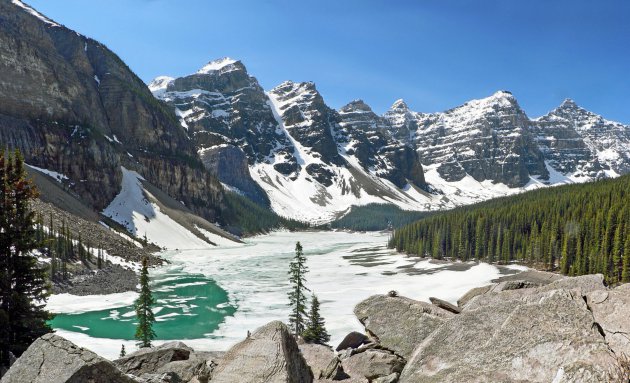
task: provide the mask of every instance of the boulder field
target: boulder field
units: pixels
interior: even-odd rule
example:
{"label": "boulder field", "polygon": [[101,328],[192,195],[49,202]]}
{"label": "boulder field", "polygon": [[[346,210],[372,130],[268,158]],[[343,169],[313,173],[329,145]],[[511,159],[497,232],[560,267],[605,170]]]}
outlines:
{"label": "boulder field", "polygon": [[353,311],[366,330],[362,333],[350,333],[334,352],[329,346],[305,343],[293,337],[285,324],[275,321],[263,326],[226,352],[197,352],[178,341],[135,352],[115,361],[109,361],[54,334],[48,334],[35,341],[2,378],[1,383],[44,382],[103,382],[175,383],[238,382],[242,383],[275,382],[415,383],[428,382],[629,382],[630,376],[630,284],[610,288],[605,286],[601,275],[563,277],[548,273],[528,271],[470,291],[458,300],[457,305],[435,298],[429,303],[389,294],[373,296],[359,303]]}

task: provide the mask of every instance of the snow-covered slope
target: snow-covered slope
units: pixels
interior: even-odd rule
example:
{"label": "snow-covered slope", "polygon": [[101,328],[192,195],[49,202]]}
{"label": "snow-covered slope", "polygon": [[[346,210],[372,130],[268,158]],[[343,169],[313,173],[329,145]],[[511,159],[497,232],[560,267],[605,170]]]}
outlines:
{"label": "snow-covered slope", "polygon": [[591,180],[603,176],[613,176],[630,171],[629,126],[608,121],[567,102],[546,116],[533,120],[528,117],[510,91],[499,91],[486,98],[471,101],[441,113],[420,113],[411,110],[403,100],[397,100],[384,115],[378,116],[360,99],[337,110],[328,107],[313,83],[286,81],[266,93],[239,60],[224,58],[209,63],[194,74],[176,79],[160,77],[150,84],[154,95],[172,105],[195,142],[206,166],[229,188],[270,207],[280,215],[312,222],[325,222],[345,213],[351,206],[373,203],[392,203],[404,209],[433,210],[448,208],[555,184]]}
{"label": "snow-covered slope", "polygon": [[169,216],[160,205],[160,201],[143,186],[144,178],[134,171],[129,170],[123,167],[121,170],[123,175],[120,193],[114,199],[109,206],[104,209],[103,214],[122,225],[134,236],[148,241],[166,249],[202,249],[216,245],[235,244],[236,242],[196,226],[197,235],[183,225],[180,219]]}

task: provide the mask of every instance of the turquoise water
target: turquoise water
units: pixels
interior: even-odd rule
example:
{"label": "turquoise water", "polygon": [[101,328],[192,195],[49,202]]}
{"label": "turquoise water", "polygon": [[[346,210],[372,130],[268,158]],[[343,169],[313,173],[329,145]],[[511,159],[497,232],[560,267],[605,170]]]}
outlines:
{"label": "turquoise water", "polygon": [[[158,339],[169,340],[181,339],[212,338],[211,333],[215,331],[228,315],[232,317],[238,308],[229,303],[227,292],[218,286],[215,281],[200,274],[190,274],[175,270],[155,277],[152,281],[152,290],[157,303],[154,307],[156,322],[153,327]],[[106,310],[94,311],[77,314],[58,314],[50,323],[53,328],[78,332],[99,338],[133,339],[136,325],[136,318],[133,306],[124,306]]]}

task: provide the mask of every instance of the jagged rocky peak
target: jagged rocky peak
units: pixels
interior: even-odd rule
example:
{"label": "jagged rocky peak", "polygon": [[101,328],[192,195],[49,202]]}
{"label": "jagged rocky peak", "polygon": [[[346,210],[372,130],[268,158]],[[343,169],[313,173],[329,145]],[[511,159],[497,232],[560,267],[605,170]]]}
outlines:
{"label": "jagged rocky peak", "polygon": [[339,114],[350,113],[360,112],[369,113],[373,113],[373,112],[370,106],[366,104],[363,100],[359,99],[350,102],[344,106],[339,109]]}
{"label": "jagged rocky peak", "polygon": [[459,181],[468,174],[478,181],[490,180],[504,183],[511,187],[523,186],[529,182],[532,175],[546,179],[548,175],[542,154],[535,144],[529,130],[530,120],[520,107],[514,96],[508,91],[498,91],[489,97],[470,101],[460,106],[441,113],[421,116],[415,139],[423,164],[437,166],[437,170],[441,177],[448,181]]}
{"label": "jagged rocky peak", "polygon": [[402,99],[397,99],[392,105],[390,109],[392,111],[405,112],[409,111],[409,108],[405,101]]}
{"label": "jagged rocky peak", "polygon": [[332,134],[338,129],[339,116],[336,111],[326,105],[323,98],[316,88],[314,82],[300,82],[286,81],[270,91],[268,94],[275,109],[288,133],[303,147],[311,154],[319,158],[326,164],[344,165],[345,162],[338,152],[336,142]]}
{"label": "jagged rocky peak", "polygon": [[[273,162],[277,170],[285,176],[297,171],[297,162],[293,155],[294,149],[286,134],[280,129],[266,94],[256,79],[248,74],[246,68],[240,61],[228,58],[211,61],[193,74],[171,80],[166,80],[167,86],[165,90],[154,89],[154,95],[163,100],[173,107],[180,119],[181,124],[188,130],[207,169],[217,176],[225,184],[230,185],[258,202],[268,203],[263,191],[252,179],[247,166],[243,166],[243,161],[250,165]],[[219,169],[216,164],[234,164],[227,169]]]}
{"label": "jagged rocky peak", "polygon": [[545,115],[535,120],[533,128],[536,132],[539,144],[548,157],[551,166],[562,173],[572,173],[575,178],[590,179],[624,174],[630,172],[630,126],[607,120],[601,116],[583,108],[570,99],[566,99],[561,105]]}

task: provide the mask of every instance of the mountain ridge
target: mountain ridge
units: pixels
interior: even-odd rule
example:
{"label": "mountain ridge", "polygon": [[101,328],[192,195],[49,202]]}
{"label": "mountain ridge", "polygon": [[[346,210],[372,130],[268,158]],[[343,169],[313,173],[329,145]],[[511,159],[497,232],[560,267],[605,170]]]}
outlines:
{"label": "mountain ridge", "polygon": [[[226,144],[246,152],[249,174],[241,169],[242,178],[252,179],[267,195],[270,207],[279,214],[301,219],[325,222],[344,214],[350,206],[374,203],[390,203],[406,210],[432,210],[448,208],[544,186],[568,182],[579,182],[625,174],[630,163],[630,127],[611,121],[580,108],[571,99],[542,117],[530,118],[510,91],[500,90],[485,98],[472,100],[442,112],[424,113],[411,110],[403,99],[396,100],[390,109],[378,116],[362,99],[356,99],[336,110],[328,106],[313,82],[286,81],[265,92],[240,60],[225,58],[208,63],[219,68],[203,75],[213,78],[203,90],[173,86],[195,74],[172,80],[153,94],[173,107],[187,109],[179,114],[183,124],[202,126],[198,134],[212,136],[218,133],[211,125],[217,111],[208,106],[202,116],[195,107],[203,109],[201,101],[189,108],[185,104],[192,101],[176,92],[207,92],[215,98],[225,94],[215,84],[226,82],[237,72],[248,79],[258,104],[249,103],[240,96],[241,106],[219,113],[226,127],[233,125],[258,128],[259,148],[264,142],[265,152],[258,149],[229,129],[222,130],[223,137],[220,143],[208,141],[201,150],[217,154],[227,152]],[[266,115],[272,114],[278,126],[268,125],[268,129],[287,139],[281,145],[267,133],[260,133],[260,121],[245,112],[249,109],[255,109]],[[570,110],[563,126],[552,114],[560,108]],[[577,131],[565,122],[579,121],[585,128]],[[606,134],[607,140],[601,143],[596,134]],[[228,62],[226,71],[218,62]]]}

